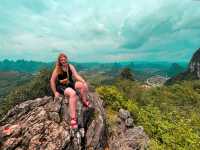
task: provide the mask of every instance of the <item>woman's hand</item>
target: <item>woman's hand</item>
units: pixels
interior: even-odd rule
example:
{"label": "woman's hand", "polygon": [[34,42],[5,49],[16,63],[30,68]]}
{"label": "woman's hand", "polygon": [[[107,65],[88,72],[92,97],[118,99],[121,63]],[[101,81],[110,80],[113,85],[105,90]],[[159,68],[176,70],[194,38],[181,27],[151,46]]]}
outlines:
{"label": "woman's hand", "polygon": [[68,83],[68,79],[62,79],[64,80],[60,80],[61,85],[62,84],[64,84]]}
{"label": "woman's hand", "polygon": [[56,91],[54,94],[54,102],[55,102],[59,99],[60,93]]}
{"label": "woman's hand", "polygon": [[86,82],[84,80],[83,84],[85,87],[88,92],[88,86]]}
{"label": "woman's hand", "polygon": [[60,93],[56,91],[54,94],[55,99],[56,98],[60,96]]}

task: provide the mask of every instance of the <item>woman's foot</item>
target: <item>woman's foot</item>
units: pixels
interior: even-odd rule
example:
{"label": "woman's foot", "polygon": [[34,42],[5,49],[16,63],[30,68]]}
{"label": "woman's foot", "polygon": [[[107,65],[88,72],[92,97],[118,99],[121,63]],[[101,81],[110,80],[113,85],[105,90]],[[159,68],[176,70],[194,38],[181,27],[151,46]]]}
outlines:
{"label": "woman's foot", "polygon": [[89,108],[91,107],[91,104],[89,100],[85,100],[87,101],[82,101],[84,107]]}
{"label": "woman's foot", "polygon": [[72,129],[77,129],[78,127],[77,118],[71,118],[70,127]]}

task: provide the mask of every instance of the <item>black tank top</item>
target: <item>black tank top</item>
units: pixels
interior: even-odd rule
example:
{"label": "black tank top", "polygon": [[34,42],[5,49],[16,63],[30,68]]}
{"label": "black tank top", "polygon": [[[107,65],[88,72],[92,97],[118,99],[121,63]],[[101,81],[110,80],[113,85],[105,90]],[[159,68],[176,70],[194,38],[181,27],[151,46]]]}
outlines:
{"label": "black tank top", "polygon": [[[62,72],[64,73],[58,74],[57,81],[57,83],[62,85],[64,84],[59,83],[61,82],[59,81],[67,78],[70,82],[70,83],[74,83],[72,76],[72,72],[70,68],[69,64],[67,64],[68,66],[68,73],[65,71]],[[69,74],[69,78],[68,76]]]}

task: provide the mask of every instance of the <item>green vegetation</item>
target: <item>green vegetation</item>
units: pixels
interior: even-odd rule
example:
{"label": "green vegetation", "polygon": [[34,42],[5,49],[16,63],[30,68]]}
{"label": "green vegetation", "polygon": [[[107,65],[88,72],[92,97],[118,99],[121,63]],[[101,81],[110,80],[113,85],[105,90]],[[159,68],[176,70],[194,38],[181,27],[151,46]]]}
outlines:
{"label": "green vegetation", "polygon": [[[99,79],[98,82],[93,82],[94,87],[97,87],[96,90],[105,102],[107,118],[111,128],[116,122],[116,115],[119,108],[123,108],[129,110],[134,119],[135,124],[143,126],[150,139],[149,149],[154,150],[186,150],[190,149],[195,150],[200,150],[200,80],[188,81],[182,81],[172,85],[154,88],[146,89],[142,86],[140,82],[122,78],[110,79],[114,84],[102,84],[106,79],[103,72],[101,75],[93,75],[90,79],[91,83],[95,79]],[[0,118],[11,108],[15,105],[29,99],[32,99],[46,95],[50,95],[51,93],[49,82],[51,70],[43,69],[36,76],[32,77],[31,81],[17,87],[15,90],[11,91],[1,103],[0,108]],[[88,78],[87,73],[86,76]]]}
{"label": "green vegetation", "polygon": [[134,76],[131,70],[132,69],[130,69],[127,67],[126,67],[122,69],[120,73],[120,78],[122,79],[126,79],[134,81]]}
{"label": "green vegetation", "polygon": [[[118,111],[122,107],[129,110],[135,119],[135,123],[138,125],[142,125],[147,133],[150,137],[150,144],[149,148],[153,150],[174,149],[179,150],[187,150],[189,149],[196,150],[200,149],[200,87],[200,81],[185,81],[175,85],[171,86],[165,86],[158,88],[154,88],[146,90],[141,88],[140,84],[129,80],[120,80],[113,86],[102,86],[97,88],[96,90],[101,96],[105,102],[109,110],[108,112],[112,112],[110,108],[114,111]],[[107,117],[111,119],[111,123],[113,122],[112,117]]]}
{"label": "green vegetation", "polygon": [[0,107],[0,118],[10,109],[17,104],[22,102],[26,100],[33,99],[38,97],[42,97],[46,95],[50,95],[51,93],[49,82],[50,78],[50,75],[51,71],[47,69],[42,69],[44,70],[39,71],[31,80],[23,85],[19,86],[14,90],[11,91],[2,101]]}
{"label": "green vegetation", "polygon": [[0,86],[1,84],[0,89],[0,101],[12,90],[16,89],[14,88],[16,87],[30,81],[32,77],[32,75],[27,73],[21,73],[12,71],[11,73],[11,71],[7,72],[1,72],[0,70]]}

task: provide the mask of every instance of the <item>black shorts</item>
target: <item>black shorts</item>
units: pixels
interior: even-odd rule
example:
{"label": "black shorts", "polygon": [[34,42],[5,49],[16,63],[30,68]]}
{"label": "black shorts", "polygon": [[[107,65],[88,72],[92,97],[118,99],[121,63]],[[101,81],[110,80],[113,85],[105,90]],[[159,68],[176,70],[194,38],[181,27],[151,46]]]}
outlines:
{"label": "black shorts", "polygon": [[66,88],[70,87],[76,91],[75,87],[75,83],[69,82],[71,83],[69,83],[66,85],[57,84],[56,87],[56,89],[59,93],[64,95],[64,92]]}

